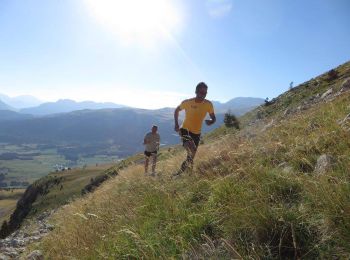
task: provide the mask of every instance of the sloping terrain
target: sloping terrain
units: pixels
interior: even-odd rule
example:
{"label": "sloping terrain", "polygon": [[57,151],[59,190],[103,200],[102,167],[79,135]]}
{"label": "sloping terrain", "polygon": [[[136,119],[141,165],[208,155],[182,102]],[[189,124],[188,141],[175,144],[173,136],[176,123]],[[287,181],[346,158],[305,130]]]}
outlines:
{"label": "sloping terrain", "polygon": [[144,176],[142,165],[133,164],[119,171],[118,176],[104,183],[92,193],[67,205],[56,212],[51,220],[55,228],[42,242],[31,247],[41,249],[48,259],[61,259],[186,258],[218,258],[222,259],[241,258],[301,258],[346,259],[350,257],[350,187],[349,182],[350,156],[350,62],[332,70],[285,93],[241,118],[241,131],[222,127],[209,134],[199,148],[192,174],[186,173],[177,179],[170,178],[185,157],[184,152],[178,148],[170,148],[163,156],[158,166],[158,176],[154,178]]}

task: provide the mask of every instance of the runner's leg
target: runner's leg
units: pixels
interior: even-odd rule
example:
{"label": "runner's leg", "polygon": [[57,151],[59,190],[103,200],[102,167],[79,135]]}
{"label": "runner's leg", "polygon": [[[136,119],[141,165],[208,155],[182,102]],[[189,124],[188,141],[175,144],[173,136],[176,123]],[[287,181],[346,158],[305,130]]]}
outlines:
{"label": "runner's leg", "polygon": [[147,156],[145,156],[145,166],[144,164],[145,168],[145,174],[149,173],[148,172],[149,157]]}
{"label": "runner's leg", "polygon": [[187,152],[187,156],[185,160],[182,164],[180,170],[182,172],[183,172],[188,168],[192,169],[193,165],[193,160],[196,153],[196,147],[194,141],[189,137],[184,144],[184,146]]}
{"label": "runner's leg", "polygon": [[152,156],[152,174],[155,174],[155,171],[157,159],[157,154],[153,153]]}

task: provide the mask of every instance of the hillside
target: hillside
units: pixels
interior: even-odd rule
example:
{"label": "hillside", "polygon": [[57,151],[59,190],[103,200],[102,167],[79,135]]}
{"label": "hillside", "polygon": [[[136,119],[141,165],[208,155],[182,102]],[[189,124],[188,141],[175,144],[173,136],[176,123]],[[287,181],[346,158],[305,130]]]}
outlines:
{"label": "hillside", "polygon": [[0,110],[0,122],[5,123],[2,121],[16,120],[20,120],[29,119],[33,117],[33,116],[26,114],[22,114],[14,111],[8,110]]}
{"label": "hillside", "polygon": [[144,177],[142,165],[132,164],[118,172],[118,176],[106,182],[93,192],[59,209],[51,219],[55,229],[38,244],[34,244],[26,250],[40,249],[48,259],[68,259],[179,258],[191,259],[196,258],[233,259],[246,258],[293,259],[297,258],[346,259],[350,257],[350,189],[348,172],[350,168],[350,63],[346,63],[332,71],[304,83],[240,118],[241,130],[235,130],[222,127],[208,134],[199,148],[192,175],[185,174],[178,179],[171,180],[170,175],[176,171],[184,157],[184,151],[175,147],[164,151],[158,166],[158,176],[154,178]]}
{"label": "hillside", "polygon": [[0,99],[0,111],[3,110],[12,110],[14,109],[2,101]]}
{"label": "hillside", "polygon": [[[84,194],[83,191],[87,185],[95,183],[101,177],[112,175],[115,174],[110,169],[112,165],[98,165],[87,167],[53,172],[31,184],[26,190],[4,190],[0,191],[0,204],[2,207],[2,213],[0,210],[0,219],[2,225],[4,220],[8,221],[6,231],[3,227],[0,230],[0,237],[5,237],[22,225],[22,224],[26,219],[30,219],[43,213],[55,209],[60,206],[69,203],[72,199],[77,198]],[[117,167],[121,168],[128,164],[128,161],[122,161],[115,166],[114,169]]]}

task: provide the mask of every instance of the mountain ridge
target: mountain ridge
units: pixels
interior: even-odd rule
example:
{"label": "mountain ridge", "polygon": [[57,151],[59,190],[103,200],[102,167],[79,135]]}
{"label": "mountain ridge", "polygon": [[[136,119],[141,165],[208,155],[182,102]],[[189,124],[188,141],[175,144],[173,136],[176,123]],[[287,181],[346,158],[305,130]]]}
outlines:
{"label": "mountain ridge", "polygon": [[0,99],[4,101],[4,102],[8,104],[16,110],[27,107],[40,105],[40,104],[44,102],[40,100],[33,96],[29,95],[22,95],[14,97],[12,97],[2,94],[0,94]]}

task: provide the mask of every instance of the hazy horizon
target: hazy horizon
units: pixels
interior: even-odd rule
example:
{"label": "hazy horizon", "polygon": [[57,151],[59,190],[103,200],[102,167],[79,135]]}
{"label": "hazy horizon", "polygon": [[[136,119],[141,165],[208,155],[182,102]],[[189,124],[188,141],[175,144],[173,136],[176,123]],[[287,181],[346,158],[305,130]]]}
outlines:
{"label": "hazy horizon", "polygon": [[[111,101],[106,101],[86,100],[77,100],[70,98],[58,98],[60,99],[48,100],[40,100],[40,102],[41,102],[38,106],[42,104],[49,103],[55,103],[59,101],[71,101],[79,103],[82,102],[86,102],[105,103],[111,103],[127,107],[133,107],[126,104],[118,103]],[[27,95],[12,96],[8,95],[5,93],[0,93],[0,101],[2,101],[7,104],[6,102],[1,99],[1,95],[7,96],[7,97],[11,98],[30,97],[37,99],[39,102],[39,99],[36,97],[32,95]],[[246,97],[238,96],[240,97],[236,97],[230,98],[224,101],[216,100],[214,100],[208,99],[214,102],[219,102],[222,104],[227,103],[227,102],[237,98],[251,98],[264,99],[261,97]],[[159,109],[167,107],[177,107],[175,106],[163,106],[159,107],[152,108],[140,107],[134,107],[132,108],[149,109]],[[25,108],[30,108],[30,106],[26,107],[22,107]],[[32,106],[35,107],[37,106]],[[18,107],[13,107],[16,108]]]}

